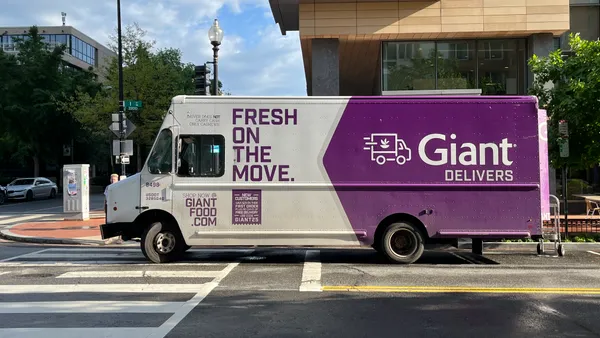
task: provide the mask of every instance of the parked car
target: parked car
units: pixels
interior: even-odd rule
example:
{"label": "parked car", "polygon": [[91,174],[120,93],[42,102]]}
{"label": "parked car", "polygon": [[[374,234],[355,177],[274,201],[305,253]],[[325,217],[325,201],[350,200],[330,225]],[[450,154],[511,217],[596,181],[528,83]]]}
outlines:
{"label": "parked car", "polygon": [[0,205],[4,204],[6,200],[7,191],[6,187],[4,187],[0,185]]}
{"label": "parked car", "polygon": [[24,199],[29,201],[34,199],[47,198],[55,198],[58,190],[57,185],[53,182],[46,178],[40,177],[35,178],[20,178],[13,181],[7,185],[7,199]]}

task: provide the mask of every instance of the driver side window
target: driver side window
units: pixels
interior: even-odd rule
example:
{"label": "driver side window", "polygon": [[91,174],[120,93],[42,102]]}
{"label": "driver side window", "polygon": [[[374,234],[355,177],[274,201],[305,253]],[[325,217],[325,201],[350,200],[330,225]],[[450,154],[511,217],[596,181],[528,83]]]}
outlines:
{"label": "driver side window", "polygon": [[173,144],[172,133],[170,129],[163,129],[159,134],[148,160],[148,169],[150,173],[155,174],[164,174],[171,173],[172,169],[173,147],[172,149]]}

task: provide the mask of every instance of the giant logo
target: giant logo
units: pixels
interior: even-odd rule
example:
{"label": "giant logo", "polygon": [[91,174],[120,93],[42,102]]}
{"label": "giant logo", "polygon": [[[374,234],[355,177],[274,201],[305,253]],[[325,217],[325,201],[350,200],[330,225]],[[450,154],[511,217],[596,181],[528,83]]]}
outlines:
{"label": "giant logo", "polygon": [[[484,143],[456,142],[458,136],[454,134],[447,135],[439,133],[427,134],[420,141],[417,148],[418,156],[423,163],[430,166],[463,166],[467,167],[491,165],[509,167],[514,163],[510,156],[511,150],[515,148],[517,144],[509,143],[508,138],[504,138],[498,143],[490,142]],[[370,151],[370,159],[380,165],[391,162],[401,166],[412,160],[412,151],[406,143],[397,133],[374,133],[364,138],[364,150]],[[513,181],[512,170],[480,169],[467,170],[455,169],[445,169],[445,181]]]}

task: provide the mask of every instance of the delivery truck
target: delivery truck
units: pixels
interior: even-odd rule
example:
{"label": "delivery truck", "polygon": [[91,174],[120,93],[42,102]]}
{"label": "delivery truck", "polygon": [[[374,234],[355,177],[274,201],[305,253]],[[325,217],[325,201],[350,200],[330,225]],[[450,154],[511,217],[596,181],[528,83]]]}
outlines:
{"label": "delivery truck", "polygon": [[549,219],[548,162],[546,132],[546,112],[538,107],[537,98],[528,96],[456,96],[290,97],[182,96],[174,97],[141,172],[108,186],[106,201],[106,222],[101,227],[102,239],[120,236],[125,240],[140,238],[142,253],[154,263],[177,261],[188,248],[196,246],[284,246],[371,247],[394,262],[408,264],[418,261],[427,243],[445,243],[461,238],[471,238],[480,252],[482,240],[508,238],[539,239],[542,234],[542,222]]}

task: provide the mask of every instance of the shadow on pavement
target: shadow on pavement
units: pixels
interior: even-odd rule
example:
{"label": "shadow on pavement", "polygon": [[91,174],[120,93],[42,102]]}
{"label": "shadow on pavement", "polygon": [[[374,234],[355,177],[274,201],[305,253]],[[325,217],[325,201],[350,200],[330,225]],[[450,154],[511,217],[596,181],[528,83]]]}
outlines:
{"label": "shadow on pavement", "polygon": [[337,292],[310,293],[306,292],[229,292],[216,289],[182,320],[166,337],[186,337],[200,331],[202,337],[366,337],[502,337],[598,337],[600,333],[600,297],[511,294],[389,293],[385,294]]}
{"label": "shadow on pavement", "polygon": [[[270,264],[303,264],[305,261],[305,255],[306,249],[280,249],[258,248],[253,253],[249,254],[233,251],[197,252],[188,252],[179,262],[190,262],[225,263],[235,261],[246,263]],[[352,250],[348,249],[319,249],[320,253],[320,257],[319,262],[326,264],[334,264],[338,263],[351,264],[361,264],[384,265],[392,264],[384,257],[373,250],[363,249]],[[471,265],[475,264],[496,265],[499,263],[491,259],[481,256],[463,252],[433,251],[425,251],[420,259],[412,265]]]}

